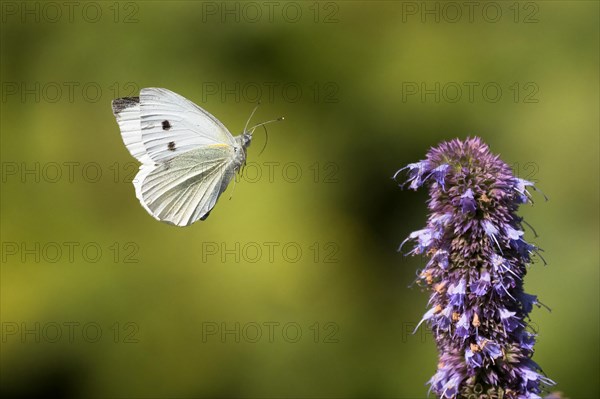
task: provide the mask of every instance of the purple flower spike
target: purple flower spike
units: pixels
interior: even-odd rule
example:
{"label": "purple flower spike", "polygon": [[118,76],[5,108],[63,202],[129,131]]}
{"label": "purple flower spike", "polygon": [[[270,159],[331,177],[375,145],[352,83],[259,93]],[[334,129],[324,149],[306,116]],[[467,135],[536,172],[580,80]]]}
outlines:
{"label": "purple flower spike", "polygon": [[537,297],[523,292],[523,280],[532,257],[540,251],[538,247],[525,241],[521,218],[516,213],[521,203],[532,203],[530,189],[537,190],[533,183],[514,176],[509,166],[490,152],[488,147],[478,137],[442,143],[428,152],[426,159],[403,168],[394,177],[407,170],[406,182],[412,190],[426,185],[429,190],[428,208],[430,212],[426,228],[413,233],[403,242],[412,241],[415,247],[408,254],[424,254],[430,258],[417,281],[431,292],[428,310],[419,324],[426,322],[434,333],[439,353],[438,372],[429,380],[430,390],[443,399],[470,397],[480,399],[482,391],[488,397],[509,399],[540,398],[543,390],[555,383],[543,375],[538,365],[531,360],[536,334],[527,324],[528,316],[534,305],[540,306]]}

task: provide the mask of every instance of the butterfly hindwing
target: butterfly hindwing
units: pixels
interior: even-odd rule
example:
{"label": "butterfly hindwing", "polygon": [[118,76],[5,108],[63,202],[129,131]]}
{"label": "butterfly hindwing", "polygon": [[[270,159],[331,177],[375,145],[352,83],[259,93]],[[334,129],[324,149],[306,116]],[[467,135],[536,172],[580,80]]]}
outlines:
{"label": "butterfly hindwing", "polygon": [[147,165],[142,167],[135,180],[136,194],[147,211],[157,219],[179,226],[187,226],[200,219],[205,219],[221,194],[226,188],[234,173],[234,166],[231,161],[233,148],[225,145],[213,145],[188,152],[154,167]]}

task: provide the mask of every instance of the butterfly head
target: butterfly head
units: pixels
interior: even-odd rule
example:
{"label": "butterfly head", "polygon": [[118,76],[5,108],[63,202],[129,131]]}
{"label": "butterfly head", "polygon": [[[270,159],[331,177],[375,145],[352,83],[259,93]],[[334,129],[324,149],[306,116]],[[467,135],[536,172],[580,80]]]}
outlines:
{"label": "butterfly head", "polygon": [[247,131],[238,136],[239,140],[239,142],[242,148],[245,149],[250,146],[251,141],[252,139],[252,135],[253,131]]}

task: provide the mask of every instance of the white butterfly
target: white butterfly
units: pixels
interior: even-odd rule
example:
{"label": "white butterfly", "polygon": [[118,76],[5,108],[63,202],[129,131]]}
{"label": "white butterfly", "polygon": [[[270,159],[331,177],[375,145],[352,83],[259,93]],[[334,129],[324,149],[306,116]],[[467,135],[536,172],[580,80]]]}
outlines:
{"label": "white butterfly", "polygon": [[126,97],[113,100],[112,109],[120,128],[125,145],[132,155],[142,163],[140,170],[133,181],[137,197],[143,206],[155,219],[179,226],[187,226],[198,220],[205,220],[221,195],[246,159],[246,149],[250,144],[253,132],[256,128],[272,121],[265,122],[244,130],[242,134],[234,137],[221,122],[205,110],[181,96],[164,88],[143,88],[138,97]]}

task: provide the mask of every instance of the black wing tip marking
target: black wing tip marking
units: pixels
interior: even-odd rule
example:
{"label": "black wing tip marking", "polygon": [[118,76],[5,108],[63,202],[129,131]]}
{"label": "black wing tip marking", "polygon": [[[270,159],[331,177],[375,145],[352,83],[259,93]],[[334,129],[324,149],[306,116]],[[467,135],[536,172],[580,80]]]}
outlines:
{"label": "black wing tip marking", "polygon": [[140,98],[138,97],[124,97],[122,98],[118,98],[112,101],[112,109],[114,114],[117,115],[126,109],[135,106],[140,103]]}

